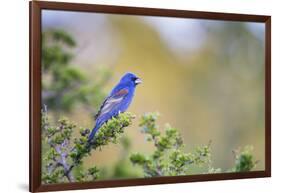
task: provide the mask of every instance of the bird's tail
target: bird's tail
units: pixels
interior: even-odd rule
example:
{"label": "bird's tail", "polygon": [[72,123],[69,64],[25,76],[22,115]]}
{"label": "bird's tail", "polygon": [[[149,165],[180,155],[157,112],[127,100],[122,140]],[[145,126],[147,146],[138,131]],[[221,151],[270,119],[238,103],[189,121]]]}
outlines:
{"label": "bird's tail", "polygon": [[[89,136],[86,144],[85,145],[85,150],[89,152],[90,152],[91,148],[91,144],[93,144],[93,140],[95,135],[99,128],[100,128],[98,124],[97,123],[91,132]],[[82,153],[80,153],[76,156],[75,160],[78,161],[81,159]],[[76,149],[74,148],[70,151],[74,151]]]}
{"label": "bird's tail", "polygon": [[96,133],[98,131],[99,127],[99,126],[97,123],[91,132],[88,138],[88,144],[92,143]]}

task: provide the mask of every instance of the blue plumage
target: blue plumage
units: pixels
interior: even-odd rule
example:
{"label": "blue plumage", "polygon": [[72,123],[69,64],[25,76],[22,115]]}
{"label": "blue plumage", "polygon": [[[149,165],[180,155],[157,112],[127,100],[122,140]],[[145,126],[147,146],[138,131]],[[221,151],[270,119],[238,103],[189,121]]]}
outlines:
{"label": "blue plumage", "polygon": [[96,122],[95,126],[91,132],[88,138],[88,142],[90,142],[93,140],[96,133],[103,124],[113,117],[117,116],[118,114],[126,111],[131,103],[134,95],[136,85],[137,85],[142,82],[141,81],[137,76],[132,73],[126,73],[121,79],[119,82],[113,89],[109,95],[105,100],[101,106],[96,116],[95,115]]}

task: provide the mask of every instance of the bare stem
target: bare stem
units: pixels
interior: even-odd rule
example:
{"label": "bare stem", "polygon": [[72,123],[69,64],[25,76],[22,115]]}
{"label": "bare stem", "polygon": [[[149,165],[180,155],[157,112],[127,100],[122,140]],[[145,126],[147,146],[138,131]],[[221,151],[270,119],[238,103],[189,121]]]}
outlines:
{"label": "bare stem", "polygon": [[58,161],[60,165],[64,168],[64,174],[70,182],[74,182],[75,181],[74,176],[73,176],[71,171],[73,167],[69,166],[67,162],[67,158],[68,154],[64,152],[61,151],[61,149],[60,145],[57,145],[55,148],[57,153],[60,155],[60,160]]}

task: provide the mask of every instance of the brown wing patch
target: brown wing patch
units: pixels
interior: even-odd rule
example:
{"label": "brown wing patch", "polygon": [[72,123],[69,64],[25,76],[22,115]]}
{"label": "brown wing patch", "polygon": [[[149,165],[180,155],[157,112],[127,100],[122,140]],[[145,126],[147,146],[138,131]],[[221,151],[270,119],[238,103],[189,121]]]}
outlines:
{"label": "brown wing patch", "polygon": [[114,95],[113,94],[114,99],[116,97],[123,96],[127,94],[128,94],[129,90],[128,92],[128,89],[122,89],[119,91]]}

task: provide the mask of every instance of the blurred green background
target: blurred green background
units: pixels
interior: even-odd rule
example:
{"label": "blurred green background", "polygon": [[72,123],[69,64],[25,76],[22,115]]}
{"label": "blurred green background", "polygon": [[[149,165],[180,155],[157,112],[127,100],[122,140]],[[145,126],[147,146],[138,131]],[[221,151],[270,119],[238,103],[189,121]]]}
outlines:
{"label": "blurred green background", "polygon": [[[138,75],[144,82],[136,90],[135,98],[128,111],[139,116],[146,112],[158,111],[161,115],[159,122],[160,126],[168,123],[179,129],[183,137],[187,151],[198,145],[206,144],[211,140],[212,157],[214,167],[226,169],[234,165],[232,150],[251,144],[254,148],[253,154],[259,162],[255,170],[264,170],[264,123],[264,46],[265,26],[261,23],[238,22],[157,17],[104,14],[43,10],[42,15],[42,33],[46,36],[53,31],[68,34],[74,41],[66,38],[67,44],[60,46],[68,53],[72,53],[67,57],[61,57],[62,66],[67,63],[80,72],[70,71],[66,78],[75,77],[79,82],[78,86],[69,87],[68,93],[74,93],[78,96],[80,103],[74,103],[69,95],[64,105],[60,105],[49,98],[48,85],[51,81],[50,74],[47,70],[47,65],[42,69],[43,97],[43,104],[47,105],[53,121],[62,116],[67,116],[71,120],[84,127],[92,128],[94,124],[94,115],[106,95],[125,72],[132,72]],[[124,157],[123,147],[119,145],[110,145],[99,152],[95,152],[85,160],[86,164],[94,163],[100,168],[111,168]],[[133,126],[127,129],[125,134],[131,141],[131,153],[136,151],[147,153],[152,151],[152,147],[146,142],[138,127],[138,119]],[[60,82],[53,79],[53,91],[57,92],[66,86]],[[45,37],[43,45],[54,44],[60,39],[51,40]],[[55,94],[56,98],[67,96],[67,91]],[[60,58],[56,49],[48,50],[51,56],[55,52]],[[45,63],[51,58],[46,54]]]}

